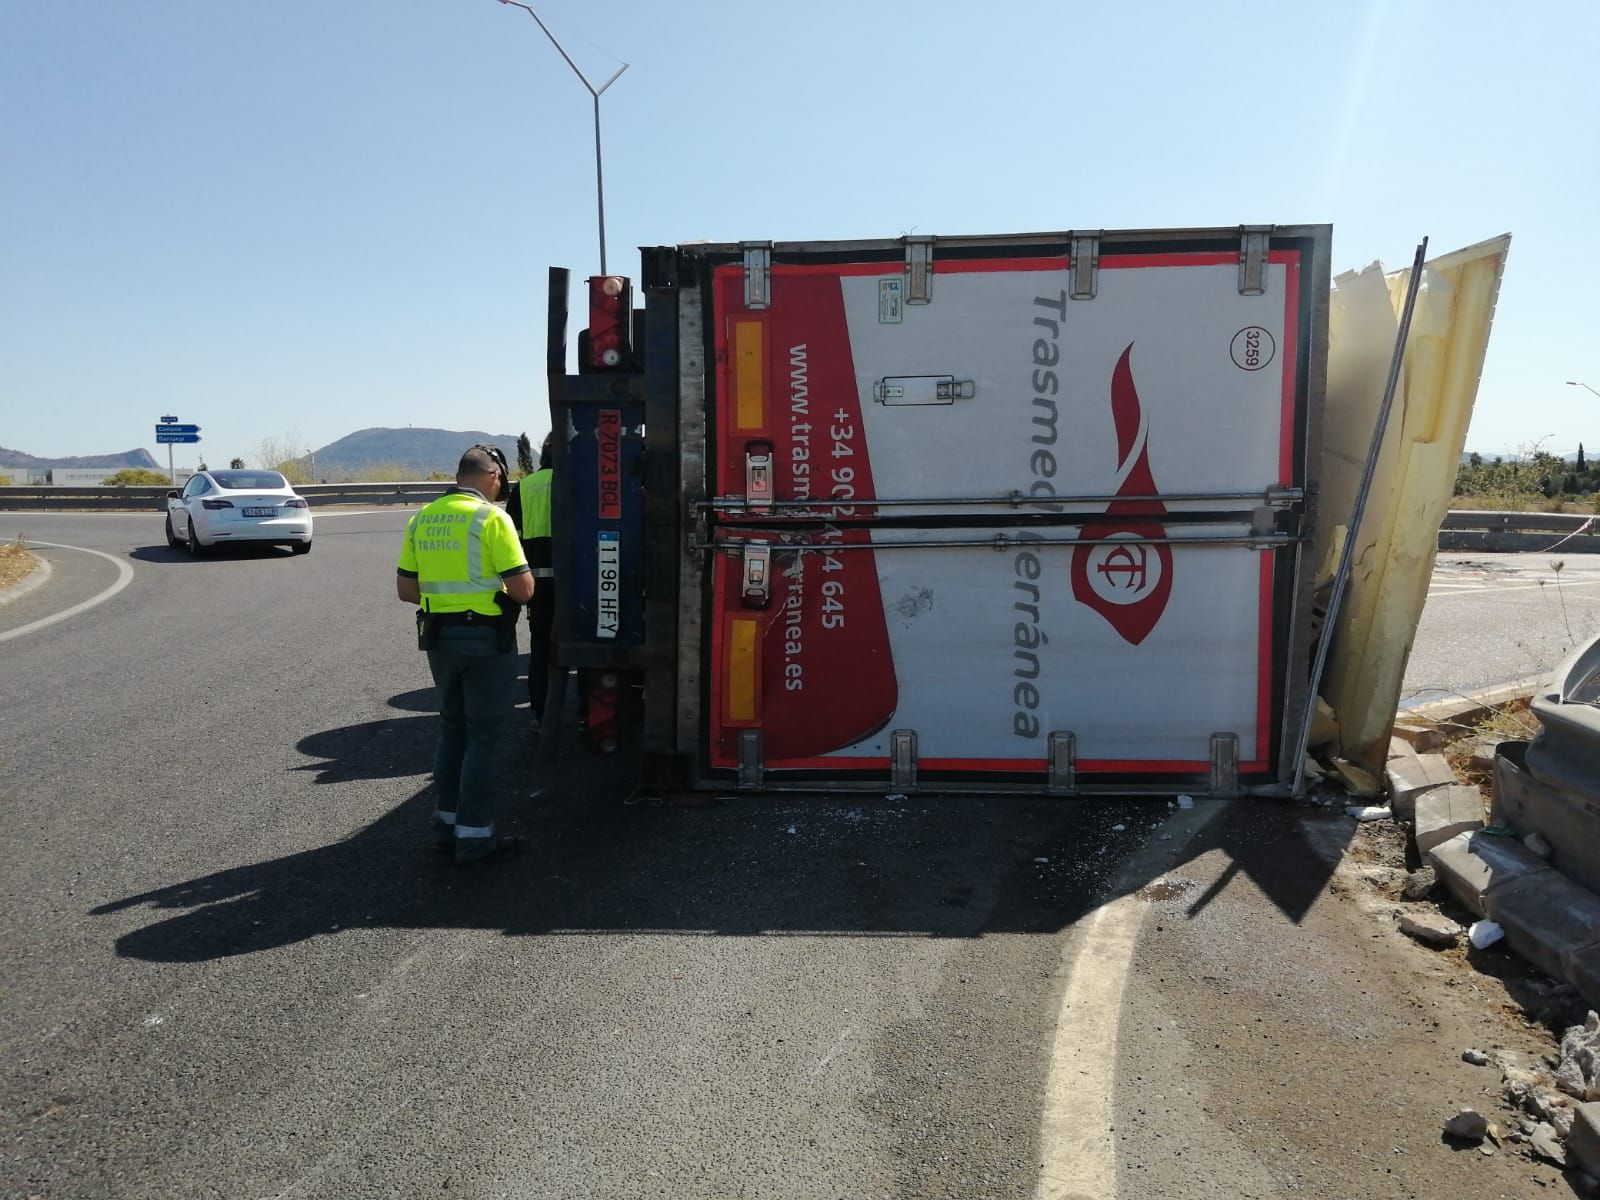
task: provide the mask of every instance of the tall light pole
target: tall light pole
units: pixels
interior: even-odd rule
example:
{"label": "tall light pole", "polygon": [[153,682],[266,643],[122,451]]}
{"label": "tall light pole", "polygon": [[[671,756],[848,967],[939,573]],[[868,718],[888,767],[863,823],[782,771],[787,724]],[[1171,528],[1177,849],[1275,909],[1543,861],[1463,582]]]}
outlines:
{"label": "tall light pole", "polygon": [[603,187],[599,99],[604,92],[626,70],[629,64],[625,63],[597,88],[588,79],[530,5],[519,0],[499,0],[499,2],[523,9],[533,18],[589,92],[593,101],[600,263],[600,275],[607,275],[604,221]]}
{"label": "tall light pole", "polygon": [[1584,388],[1600,398],[1600,392],[1593,387],[1581,381],[1570,380],[1566,382],[1567,386],[1576,386]]}

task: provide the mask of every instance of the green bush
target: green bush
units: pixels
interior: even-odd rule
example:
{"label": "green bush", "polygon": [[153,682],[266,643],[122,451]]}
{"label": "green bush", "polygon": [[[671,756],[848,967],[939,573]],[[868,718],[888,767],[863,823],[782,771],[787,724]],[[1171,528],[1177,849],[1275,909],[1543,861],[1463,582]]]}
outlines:
{"label": "green bush", "polygon": [[143,468],[124,468],[102,480],[103,486],[123,487],[142,486],[170,486],[171,481],[168,475],[161,472]]}

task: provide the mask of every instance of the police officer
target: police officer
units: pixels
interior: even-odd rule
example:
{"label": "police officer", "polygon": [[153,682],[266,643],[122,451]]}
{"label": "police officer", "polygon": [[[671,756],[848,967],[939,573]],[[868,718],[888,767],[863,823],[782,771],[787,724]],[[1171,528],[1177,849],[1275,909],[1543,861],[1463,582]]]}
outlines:
{"label": "police officer", "polygon": [[550,663],[550,645],[555,605],[555,594],[551,532],[551,483],[553,478],[551,436],[547,434],[541,448],[538,468],[512,486],[508,510],[521,539],[522,548],[537,582],[534,597],[528,607],[530,642],[527,681],[533,731],[537,733],[544,718]]}
{"label": "police officer", "polygon": [[515,704],[517,610],[534,596],[535,584],[511,520],[496,504],[507,494],[509,472],[505,456],[498,448],[479,445],[465,451],[458,466],[456,485],[411,518],[398,559],[396,587],[399,599],[418,605],[418,636],[439,693],[441,729],[434,762],[437,807],[434,816],[435,838],[441,847],[453,846],[456,863],[464,865],[517,849],[518,839],[495,836],[496,771],[504,725]]}

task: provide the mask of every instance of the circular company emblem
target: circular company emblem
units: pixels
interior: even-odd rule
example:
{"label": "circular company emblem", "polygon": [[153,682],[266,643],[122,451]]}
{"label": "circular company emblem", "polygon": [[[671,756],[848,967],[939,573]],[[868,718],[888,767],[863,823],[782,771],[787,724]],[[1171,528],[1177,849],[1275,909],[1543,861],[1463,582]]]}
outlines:
{"label": "circular company emblem", "polygon": [[1259,326],[1250,326],[1242,329],[1234,335],[1230,348],[1231,357],[1236,366],[1247,371],[1258,371],[1270,364],[1275,356],[1275,340],[1269,331]]}
{"label": "circular company emblem", "polygon": [[1153,592],[1159,584],[1162,576],[1162,561],[1154,546],[1127,542],[1134,534],[1123,533],[1110,535],[1088,552],[1086,578],[1097,596],[1110,604],[1129,605],[1137,603]]}

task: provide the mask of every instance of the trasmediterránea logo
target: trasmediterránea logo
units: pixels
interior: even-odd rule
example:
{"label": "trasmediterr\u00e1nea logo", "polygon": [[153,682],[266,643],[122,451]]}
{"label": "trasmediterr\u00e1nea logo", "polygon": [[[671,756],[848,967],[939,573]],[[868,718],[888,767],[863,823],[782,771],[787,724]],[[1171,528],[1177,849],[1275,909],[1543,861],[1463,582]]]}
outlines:
{"label": "trasmediterr\u00e1nea logo", "polygon": [[1118,360],[1111,379],[1110,397],[1118,450],[1118,487],[1102,518],[1086,522],[1071,557],[1070,571],[1074,598],[1098,612],[1127,643],[1138,645],[1150,634],[1164,614],[1171,592],[1173,572],[1171,546],[1149,541],[1167,537],[1160,518],[1166,514],[1148,460],[1148,422],[1132,376],[1130,343]]}

